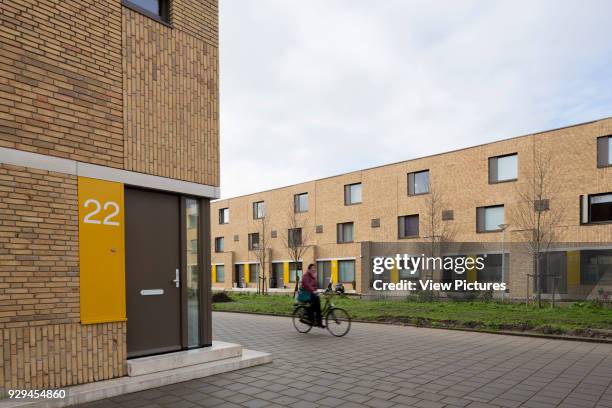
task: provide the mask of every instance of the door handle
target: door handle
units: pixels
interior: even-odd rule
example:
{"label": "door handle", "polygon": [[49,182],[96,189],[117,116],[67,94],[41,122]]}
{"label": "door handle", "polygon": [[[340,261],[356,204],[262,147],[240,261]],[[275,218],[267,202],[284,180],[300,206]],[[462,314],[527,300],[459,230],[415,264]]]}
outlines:
{"label": "door handle", "polygon": [[178,288],[180,287],[180,272],[178,268],[175,271],[175,278],[172,282],[176,283],[175,284],[175,287]]}

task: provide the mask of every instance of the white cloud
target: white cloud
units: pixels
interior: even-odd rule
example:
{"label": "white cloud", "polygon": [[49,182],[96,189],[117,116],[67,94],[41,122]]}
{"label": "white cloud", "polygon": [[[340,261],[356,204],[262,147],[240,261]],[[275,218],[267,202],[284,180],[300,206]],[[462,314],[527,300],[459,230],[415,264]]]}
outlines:
{"label": "white cloud", "polygon": [[608,22],[612,7],[609,1],[390,1],[368,1],[220,0],[221,51],[221,155],[222,191],[224,198],[391,162],[397,161],[612,115],[612,78],[609,72],[612,61],[612,26]]}

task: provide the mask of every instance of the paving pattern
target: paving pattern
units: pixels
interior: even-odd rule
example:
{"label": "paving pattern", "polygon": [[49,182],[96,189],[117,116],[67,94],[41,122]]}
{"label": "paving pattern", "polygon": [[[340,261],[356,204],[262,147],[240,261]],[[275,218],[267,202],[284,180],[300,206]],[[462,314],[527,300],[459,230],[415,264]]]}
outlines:
{"label": "paving pattern", "polygon": [[274,363],[86,404],[81,407],[145,408],[160,407],[184,408],[195,407],[288,407],[303,408],[326,407],[398,407],[468,407],[472,408],[489,407],[612,407],[612,345],[455,331],[371,324],[353,324],[350,334],[343,338],[334,338],[325,330],[315,329],[307,334],[296,333],[289,318],[214,312],[213,338],[240,343],[249,348],[273,353]]}

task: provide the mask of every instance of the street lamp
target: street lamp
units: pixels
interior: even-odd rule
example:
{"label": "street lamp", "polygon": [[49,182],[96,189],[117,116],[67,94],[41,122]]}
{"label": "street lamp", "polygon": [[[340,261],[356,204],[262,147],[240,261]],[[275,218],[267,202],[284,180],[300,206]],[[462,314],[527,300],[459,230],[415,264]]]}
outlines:
{"label": "street lamp", "polygon": [[[504,246],[505,242],[505,231],[509,226],[509,224],[505,223],[503,223],[498,225],[502,232],[502,282],[506,283],[505,266],[505,250]],[[505,295],[505,290],[502,294],[502,299]]]}

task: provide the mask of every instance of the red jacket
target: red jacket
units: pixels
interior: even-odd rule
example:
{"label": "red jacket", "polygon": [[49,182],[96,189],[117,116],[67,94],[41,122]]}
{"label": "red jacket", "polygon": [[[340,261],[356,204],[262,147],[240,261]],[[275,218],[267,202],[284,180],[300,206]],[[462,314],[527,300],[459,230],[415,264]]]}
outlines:
{"label": "red jacket", "polygon": [[316,293],[317,289],[317,280],[315,275],[310,273],[311,272],[306,272],[303,277],[302,280],[302,286],[307,292],[312,293]]}

